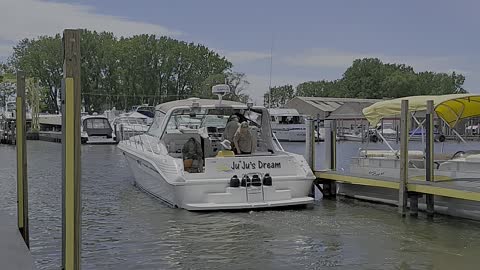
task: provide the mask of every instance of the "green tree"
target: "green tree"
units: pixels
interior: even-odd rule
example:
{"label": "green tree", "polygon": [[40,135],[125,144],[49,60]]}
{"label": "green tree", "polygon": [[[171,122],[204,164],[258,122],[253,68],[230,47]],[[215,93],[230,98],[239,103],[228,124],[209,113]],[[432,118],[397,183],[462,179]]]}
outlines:
{"label": "green tree", "polygon": [[[205,80],[219,75],[223,76],[234,89],[229,98],[239,100],[245,97],[242,92],[248,83],[244,78],[244,74],[231,72],[232,64],[225,58],[201,44],[188,43],[165,37],[158,37],[148,34],[117,38],[112,33],[83,30],[81,36],[81,74],[82,96],[85,107],[89,112],[106,110],[114,106],[118,109],[127,109],[134,105],[145,103],[154,104],[171,100],[186,98],[204,91]],[[46,88],[48,92],[43,101],[51,112],[58,111],[57,100],[62,78],[63,66],[61,53],[62,49],[60,34],[53,37],[44,36],[34,39],[25,39],[19,42],[14,48],[14,52],[9,61],[11,66],[16,69],[22,69],[31,77],[37,78],[41,88]]]}
{"label": "green tree", "polygon": [[434,95],[458,93],[466,93],[466,90],[462,87],[465,80],[464,76],[454,72],[450,74],[445,73],[425,72],[416,73],[412,67],[401,64],[392,64],[384,63],[378,58],[355,59],[352,64],[344,73],[341,79],[330,81],[303,82],[297,86],[296,95],[301,96],[347,97],[364,98],[394,98],[413,95]]}
{"label": "green tree", "polygon": [[274,107],[272,108],[280,107],[284,106],[288,101],[294,97],[295,90],[294,89],[292,85],[285,85],[281,86],[276,86],[271,88],[270,91],[264,94],[264,106],[269,107]]}

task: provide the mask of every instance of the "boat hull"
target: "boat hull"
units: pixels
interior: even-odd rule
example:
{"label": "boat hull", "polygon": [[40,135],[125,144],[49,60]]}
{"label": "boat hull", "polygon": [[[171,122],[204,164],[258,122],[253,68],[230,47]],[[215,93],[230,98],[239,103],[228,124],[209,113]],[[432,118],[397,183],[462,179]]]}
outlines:
{"label": "boat hull", "polygon": [[134,175],[134,184],[142,190],[171,206],[182,208],[193,211],[200,211],[269,208],[313,204],[313,198],[308,197],[314,179],[313,175],[273,177],[273,186],[260,185],[256,187],[251,186],[230,187],[230,178],[225,176],[220,173],[209,178],[185,179],[173,170],[171,163],[164,161],[157,162],[147,155],[142,156],[140,151],[132,151],[120,143],[119,147],[123,152]]}

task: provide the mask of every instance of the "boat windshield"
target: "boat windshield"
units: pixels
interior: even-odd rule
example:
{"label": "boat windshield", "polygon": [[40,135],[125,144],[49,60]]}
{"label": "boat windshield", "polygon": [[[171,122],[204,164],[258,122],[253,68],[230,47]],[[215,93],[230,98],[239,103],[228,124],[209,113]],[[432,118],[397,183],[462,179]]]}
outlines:
{"label": "boat windshield", "polygon": [[84,123],[84,127],[88,129],[105,129],[110,128],[110,125],[107,119],[101,118],[88,118],[90,119],[85,119]]}
{"label": "boat windshield", "polygon": [[194,112],[189,109],[184,109],[173,112],[167,124],[167,132],[177,130],[196,130],[204,127],[208,129],[214,128],[219,131],[223,130],[232,116],[235,115],[239,118],[241,122],[247,121],[251,127],[252,126],[261,127],[261,121],[262,115],[260,111],[250,110],[234,110],[230,108],[216,108],[212,109],[202,109],[198,112]]}
{"label": "boat windshield", "polygon": [[142,114],[148,117],[153,118],[155,114],[155,108],[152,106],[139,106],[136,110],[137,112]]}

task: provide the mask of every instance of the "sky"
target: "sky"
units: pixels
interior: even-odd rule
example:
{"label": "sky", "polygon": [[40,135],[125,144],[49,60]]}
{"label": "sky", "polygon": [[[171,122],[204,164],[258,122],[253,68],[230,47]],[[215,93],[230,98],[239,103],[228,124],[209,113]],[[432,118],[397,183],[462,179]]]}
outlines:
{"label": "sky", "polygon": [[405,0],[401,1],[375,0],[341,0],[331,1],[309,0],[286,1],[280,0],[243,0],[239,1],[221,0],[98,0],[74,1],[18,0],[0,0],[0,61],[5,59],[12,53],[12,48],[20,39],[60,33],[66,28],[84,28],[114,32],[118,37],[142,33],[165,35],[178,39],[203,44],[225,56],[234,64],[233,70],[245,73],[250,84],[247,91],[257,103],[261,103],[263,94],[268,90],[270,79],[273,86],[287,84],[297,85],[302,82],[326,79],[331,80],[339,78],[355,58],[377,57],[386,62],[403,63],[413,66],[416,71],[459,72],[467,77],[464,86],[469,92],[480,93],[480,36],[476,32],[480,28],[479,1],[471,0],[446,1],[442,0]]}

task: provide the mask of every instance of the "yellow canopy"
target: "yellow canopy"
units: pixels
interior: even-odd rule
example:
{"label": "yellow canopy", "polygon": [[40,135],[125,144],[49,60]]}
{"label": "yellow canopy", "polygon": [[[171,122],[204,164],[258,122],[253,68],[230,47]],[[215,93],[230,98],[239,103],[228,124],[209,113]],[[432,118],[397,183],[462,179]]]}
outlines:
{"label": "yellow canopy", "polygon": [[428,96],[413,96],[378,102],[370,106],[363,109],[363,113],[367,120],[374,126],[378,124],[382,118],[393,117],[400,115],[401,109],[401,100],[409,100],[409,111],[422,111],[426,110],[426,104],[427,100],[433,100],[436,114],[441,118],[451,127],[455,126],[459,120],[476,116],[480,116],[480,95],[474,94],[449,94],[451,95]]}

